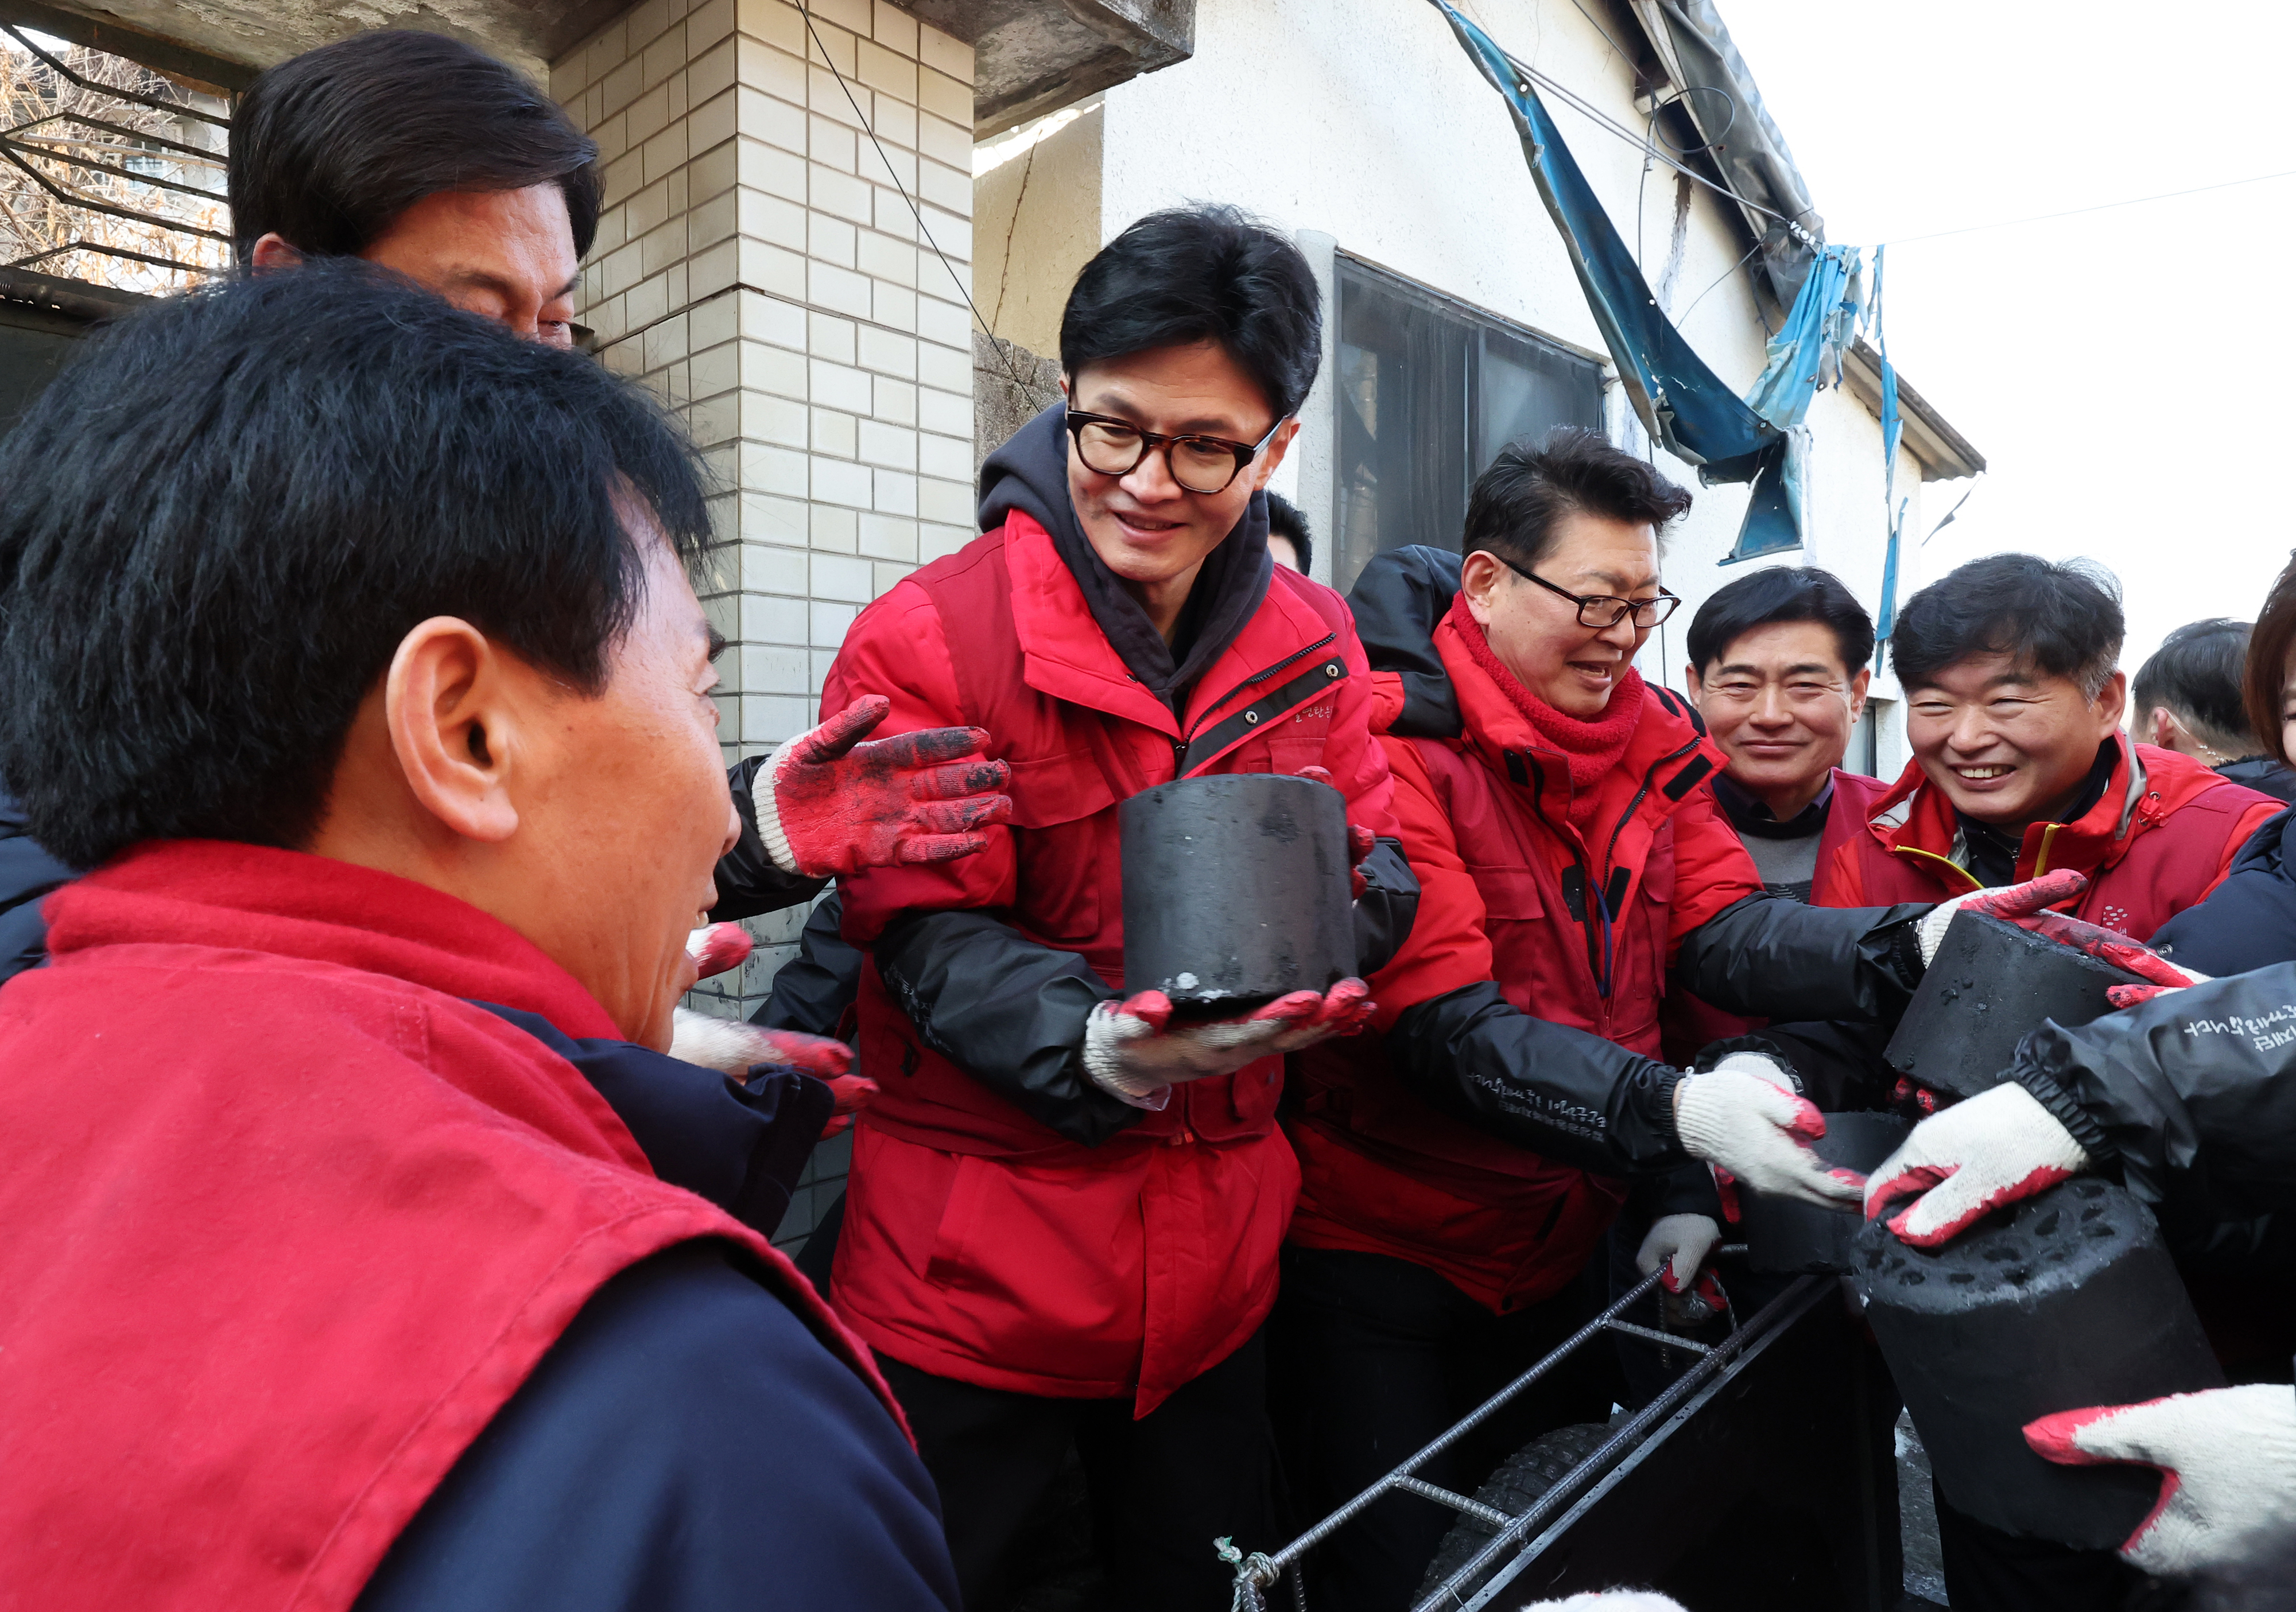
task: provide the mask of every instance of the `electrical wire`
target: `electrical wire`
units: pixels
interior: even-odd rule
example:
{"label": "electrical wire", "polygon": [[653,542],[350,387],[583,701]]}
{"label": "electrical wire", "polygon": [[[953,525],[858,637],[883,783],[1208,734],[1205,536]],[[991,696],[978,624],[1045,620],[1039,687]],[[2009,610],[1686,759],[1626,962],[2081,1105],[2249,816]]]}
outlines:
{"label": "electrical wire", "polygon": [[921,233],[942,264],[983,333],[988,335],[1013,384],[1033,405],[1038,403],[1035,389],[1021,379],[1011,361],[1006,344],[990,328],[975,304],[970,290],[934,239],[915,200],[909,195],[898,172],[822,40],[806,0],[796,0],[815,46],[835,78],[915,221]]}
{"label": "electrical wire", "polygon": [[1746,254],[1702,291],[1680,314],[1672,316],[1672,321],[1677,327],[1709,293],[1734,274],[1762,249],[1759,241]]}
{"label": "electrical wire", "polygon": [[1918,236],[1897,238],[1883,244],[1906,244],[2078,216],[2292,177],[2296,177],[2296,168],[2161,193],[2127,199],[2065,210],[1936,232]]}

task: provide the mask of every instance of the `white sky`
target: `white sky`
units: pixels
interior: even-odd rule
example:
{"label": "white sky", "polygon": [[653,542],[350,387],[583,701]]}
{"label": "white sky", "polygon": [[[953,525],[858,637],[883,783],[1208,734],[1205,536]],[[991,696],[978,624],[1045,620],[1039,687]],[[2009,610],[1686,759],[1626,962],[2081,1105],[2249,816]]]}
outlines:
{"label": "white sky", "polygon": [[[2296,233],[2296,177],[2176,200],[1891,247],[1886,301],[1890,355],[1901,373],[1975,445],[1991,467],[1956,522],[1928,545],[1916,575],[1932,577],[1976,554],[2011,550],[2101,560],[2122,578],[2130,626],[2124,663],[2132,672],[2173,626],[2210,615],[2250,619],[2296,540],[2284,464],[2296,426],[2296,324],[2288,282]],[[1717,0],[1723,15],[1806,179],[1831,241],[1865,245],[2296,168],[2276,74],[2296,53],[2296,6],[2248,1],[2188,6],[2012,0],[1924,0],[1914,6],[1853,0]],[[1927,520],[1938,521],[1970,483],[1932,484]]]}

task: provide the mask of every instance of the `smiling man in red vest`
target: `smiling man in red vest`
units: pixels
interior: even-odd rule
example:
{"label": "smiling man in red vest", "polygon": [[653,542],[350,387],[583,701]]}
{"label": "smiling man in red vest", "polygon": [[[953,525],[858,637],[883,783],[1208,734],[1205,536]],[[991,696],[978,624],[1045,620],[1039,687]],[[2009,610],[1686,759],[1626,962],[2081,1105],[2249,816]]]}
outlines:
{"label": "smiling man in red vest", "polygon": [[[858,1004],[863,1058],[885,1089],[859,1127],[832,1300],[882,1358],[939,1485],[968,1606],[989,1597],[1020,1526],[1073,1444],[1082,1454],[1114,1603],[1147,1611],[1226,1603],[1229,1576],[1210,1548],[1216,1534],[1262,1550],[1273,1540],[1260,1341],[1299,1174],[1275,1119],[1285,1051],[1353,1027],[1366,1011],[1360,980],[1280,1001],[1250,1020],[1182,1027],[1161,997],[1119,1000],[1124,955],[1118,803],[1177,776],[1324,769],[1358,825],[1391,837],[1388,771],[1371,736],[1365,661],[1340,596],[1268,559],[1264,487],[1292,439],[1321,354],[1319,299],[1308,267],[1292,243],[1229,209],[1193,208],[1135,222],[1085,266],[1068,300],[1060,337],[1065,395],[989,458],[982,472],[981,539],[906,578],[856,620],[826,683],[824,711],[873,692],[891,697],[893,728],[969,723],[1013,766],[1014,819],[980,856],[932,867],[865,871],[845,883],[846,935],[873,951]],[[1395,896],[1409,879],[1390,849],[1368,871]]]}
{"label": "smiling man in red vest", "polygon": [[2089,880],[2072,914],[2142,940],[2214,889],[2247,839],[2283,803],[2226,780],[2195,759],[2129,740],[2121,731],[2128,682],[2118,666],[2124,618],[2111,577],[2087,563],[2005,553],[1971,561],[1916,593],[1905,606],[1890,640],[1891,666],[1906,696],[1906,732],[1915,757],[1895,785],[1868,809],[1866,830],[1838,848],[1822,871],[1845,903],[1949,899],[2070,867]]}
{"label": "smiling man in red vest", "polygon": [[[696,977],[685,942],[737,826],[716,733],[714,635],[685,576],[710,530],[694,454],[650,397],[581,356],[522,340],[367,266],[339,263],[196,291],[97,335],[0,448],[0,757],[37,837],[88,875],[48,898],[52,960],[0,988],[0,1603],[63,1612],[102,1608],[709,1612],[737,1604],[946,1609],[955,1595],[930,1485],[865,1352],[742,1215],[755,1176],[777,1173],[785,1129],[723,1077],[665,1057],[673,1004]],[[803,1082],[791,1099],[800,1157],[827,1109],[826,1092]]]}

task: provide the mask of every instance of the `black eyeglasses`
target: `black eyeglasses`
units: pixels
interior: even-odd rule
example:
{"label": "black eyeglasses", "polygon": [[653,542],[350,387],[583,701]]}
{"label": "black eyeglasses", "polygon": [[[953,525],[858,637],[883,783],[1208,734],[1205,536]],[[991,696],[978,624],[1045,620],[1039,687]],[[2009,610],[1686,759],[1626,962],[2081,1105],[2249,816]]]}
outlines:
{"label": "black eyeglasses", "polygon": [[[1656,599],[1632,600],[1609,595],[1578,595],[1554,585],[1501,555],[1496,555],[1511,570],[1560,597],[1571,601],[1578,608],[1578,621],[1581,626],[1603,629],[1617,626],[1631,615],[1637,628],[1651,628],[1667,620],[1681,602],[1680,598],[1661,587]],[[1597,614],[1590,617],[1589,610],[1597,610]]]}
{"label": "black eyeglasses", "polygon": [[1258,444],[1250,446],[1211,436],[1194,434],[1170,436],[1149,432],[1123,420],[1070,410],[1065,413],[1065,426],[1076,441],[1078,454],[1087,468],[1099,474],[1119,478],[1131,473],[1155,449],[1165,446],[1171,479],[1185,490],[1200,495],[1216,494],[1226,490],[1267,446],[1283,421],[1280,418]]}

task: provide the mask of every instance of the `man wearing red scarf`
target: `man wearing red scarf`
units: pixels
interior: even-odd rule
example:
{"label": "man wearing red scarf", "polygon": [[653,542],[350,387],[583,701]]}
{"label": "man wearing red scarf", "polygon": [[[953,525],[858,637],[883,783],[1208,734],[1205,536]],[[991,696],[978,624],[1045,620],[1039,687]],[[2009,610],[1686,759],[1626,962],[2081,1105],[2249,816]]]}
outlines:
{"label": "man wearing red scarf", "polygon": [[[1839,1204],[1855,1199],[1800,1143],[1822,1123],[1779,1063],[1743,1051],[1698,1074],[1660,1061],[1658,1010],[1670,972],[1707,1001],[1771,1018],[1876,1019],[1898,1011],[1923,967],[1915,929],[1928,905],[1822,911],[1766,896],[1758,870],[1701,783],[1724,763],[1687,701],[1643,682],[1630,662],[1676,601],[1660,586],[1659,531],[1689,508],[1689,495],[1594,433],[1569,431],[1505,451],[1475,485],[1459,557],[1414,548],[1374,559],[1350,598],[1383,698],[1379,713],[1405,849],[1423,894],[1410,940],[1372,983],[1382,1036],[1326,1044],[1295,1059],[1291,1133],[1304,1175],[1284,1264],[1271,1380],[1286,1402],[1287,1463],[1320,1511],[1380,1477],[1581,1323],[1602,1299],[1596,1249],[1636,1175],[1663,1190],[1641,1264],[1686,1286],[1718,1235],[1706,1163],[1726,1168],[1743,1188]],[[1328,1604],[1384,1612],[1406,1605],[1451,1517],[1434,1502],[1398,1495],[1373,1508],[1321,1551]],[[1611,1383],[1566,1368],[1422,1475],[1468,1493],[1496,1459],[1552,1425],[1604,1416]]]}

